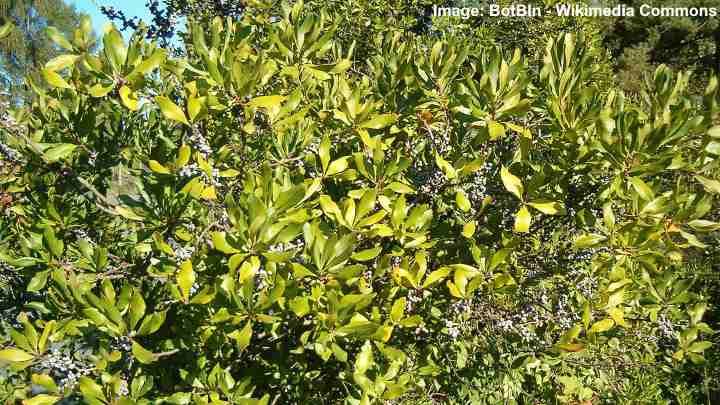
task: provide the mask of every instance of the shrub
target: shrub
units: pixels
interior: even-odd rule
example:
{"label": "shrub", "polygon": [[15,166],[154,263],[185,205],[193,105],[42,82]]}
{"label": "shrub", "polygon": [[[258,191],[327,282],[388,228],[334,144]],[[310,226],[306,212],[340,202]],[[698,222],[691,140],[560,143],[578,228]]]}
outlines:
{"label": "shrub", "polygon": [[376,53],[362,61],[335,44],[332,14],[305,11],[301,2],[285,7],[279,22],[260,9],[240,21],[215,19],[210,27],[191,25],[186,58],[173,58],[137,33],[127,46],[114,28],[108,29],[96,54],[80,30],[74,39],[53,38],[68,53],[47,63],[44,84],[29,83],[37,94],[32,107],[3,118],[1,254],[5,287],[0,392],[7,400],[35,404],[80,401],[91,404],[196,403],[487,403],[692,401],[708,398],[712,329],[707,322],[708,288],[693,282],[716,253],[719,141],[717,79],[710,82],[703,105],[694,105],[684,94],[690,76],[660,67],[647,82],[642,104],[626,102],[622,92],[599,87],[591,50],[581,34],[549,38],[543,63],[537,70],[518,52],[470,47],[462,41],[401,34],[389,27],[375,38]]}

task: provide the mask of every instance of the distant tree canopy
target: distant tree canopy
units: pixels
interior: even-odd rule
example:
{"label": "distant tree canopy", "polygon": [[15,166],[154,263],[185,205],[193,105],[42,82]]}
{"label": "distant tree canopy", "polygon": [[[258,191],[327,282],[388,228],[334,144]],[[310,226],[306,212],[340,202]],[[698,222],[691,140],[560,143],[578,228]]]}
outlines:
{"label": "distant tree canopy", "polygon": [[[619,17],[602,19],[605,42],[616,60],[621,81],[628,85],[628,90],[633,87],[632,83],[640,83],[641,76],[644,72],[653,70],[658,65],[665,64],[676,69],[687,69],[695,71],[696,75],[705,76],[712,71],[720,71],[720,17],[699,16],[695,17],[659,17],[643,16],[636,12],[635,17]],[[622,2],[637,10],[644,4],[654,7],[677,8],[689,8],[718,7],[717,0],[627,0]],[[690,87],[697,91],[703,86],[699,82]]]}
{"label": "distant tree canopy", "polygon": [[[717,7],[717,0],[641,0],[576,1],[587,5],[612,7],[621,3],[636,9],[635,17],[570,18],[554,16],[546,12],[544,16],[524,18],[483,16],[466,20],[458,18],[432,18],[432,7],[478,7],[493,3],[511,3],[510,1],[468,0],[364,0],[351,2],[334,0],[306,2],[309,8],[324,6],[344,17],[346,37],[356,39],[363,37],[359,32],[367,32],[366,38],[372,38],[373,26],[391,24],[400,30],[462,36],[483,44],[499,45],[506,49],[518,48],[539,60],[543,53],[546,36],[551,36],[563,31],[583,31],[589,40],[601,42],[608,55],[596,55],[607,80],[611,80],[610,69],[618,73],[614,80],[622,85],[630,95],[639,94],[644,76],[653,72],[658,65],[665,64],[674,68],[694,70],[699,77],[707,77],[709,72],[720,70],[720,17],[656,17],[640,16],[637,12],[643,3],[653,7]],[[147,33],[148,37],[161,40],[166,47],[181,27],[177,22],[185,18],[208,21],[217,16],[237,18],[245,15],[244,10],[268,9],[273,7],[273,2],[234,0],[149,0],[148,5],[152,17]],[[103,12],[125,29],[136,29],[141,21],[110,7],[103,7]],[[525,3],[545,7],[548,12],[557,0],[531,0]],[[363,48],[375,46],[369,41],[357,44],[355,55],[361,57],[366,54]],[[701,80],[691,86],[691,91],[698,92],[706,83]]]}
{"label": "distant tree canopy", "polygon": [[71,37],[74,30],[79,25],[81,14],[71,5],[67,4],[62,0],[0,0],[0,26],[10,21],[15,26],[0,43],[0,90],[8,96],[15,102],[22,101],[29,91],[22,78],[29,75],[35,83],[41,67],[49,60],[61,53],[61,49],[51,41],[45,30],[50,26],[55,27],[58,32]]}

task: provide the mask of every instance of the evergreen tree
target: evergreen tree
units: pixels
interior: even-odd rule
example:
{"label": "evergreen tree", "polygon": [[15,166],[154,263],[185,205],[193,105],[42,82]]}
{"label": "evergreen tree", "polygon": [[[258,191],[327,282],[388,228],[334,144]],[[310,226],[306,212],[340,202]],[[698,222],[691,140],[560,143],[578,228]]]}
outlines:
{"label": "evergreen tree", "polygon": [[[644,16],[640,14],[640,7],[646,5],[655,8],[678,9],[687,9],[716,8],[718,4],[717,0],[627,0],[621,2],[636,9],[635,16],[598,19],[605,25],[605,41],[618,63],[619,79],[624,79],[623,88],[636,87],[646,72],[651,72],[662,63],[677,69],[687,69],[695,71],[696,77],[706,77],[710,71],[720,71],[720,16]],[[697,81],[693,87],[694,92],[700,92],[704,85],[703,81]]]}
{"label": "evergreen tree", "polygon": [[14,27],[0,43],[0,90],[15,103],[23,101],[28,93],[27,84],[23,83],[23,77],[30,76],[35,83],[39,74],[39,70],[47,61],[61,53],[60,49],[51,41],[46,32],[46,28],[52,26],[64,35],[71,36],[74,30],[79,24],[81,15],[72,5],[67,4],[62,0],[0,0],[0,27],[8,22],[13,23]]}

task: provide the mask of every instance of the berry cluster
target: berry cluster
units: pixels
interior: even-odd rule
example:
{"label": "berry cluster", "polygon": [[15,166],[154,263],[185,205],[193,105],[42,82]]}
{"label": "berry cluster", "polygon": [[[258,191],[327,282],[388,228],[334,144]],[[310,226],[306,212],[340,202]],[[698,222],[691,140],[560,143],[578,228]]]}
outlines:
{"label": "berry cluster", "polygon": [[38,362],[32,365],[33,372],[50,375],[61,390],[67,388],[72,389],[77,383],[79,378],[90,373],[94,368],[91,364],[89,359],[92,354],[92,350],[88,347],[80,346],[76,342],[71,346],[65,342],[61,342],[51,344],[48,351],[42,356]]}
{"label": "berry cluster", "polygon": [[174,252],[174,259],[177,263],[181,263],[185,261],[190,259],[193,255],[195,251],[195,247],[191,246],[184,247],[172,238],[168,238],[166,242]]}
{"label": "berry cluster", "polygon": [[212,149],[208,141],[197,126],[194,126],[191,134],[185,138],[186,143],[191,146],[192,149],[197,151],[201,153],[205,159],[212,153]]}

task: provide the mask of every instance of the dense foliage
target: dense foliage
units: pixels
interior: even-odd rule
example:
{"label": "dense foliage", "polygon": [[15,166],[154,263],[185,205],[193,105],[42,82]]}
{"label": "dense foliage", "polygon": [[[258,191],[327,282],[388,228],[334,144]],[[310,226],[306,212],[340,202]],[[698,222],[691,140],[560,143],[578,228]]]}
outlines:
{"label": "dense foliage", "polygon": [[0,397],[8,403],[162,404],[371,403],[705,403],[718,393],[715,285],[699,281],[717,254],[720,134],[718,81],[712,78],[700,105],[686,96],[690,76],[660,67],[648,78],[639,104],[606,87],[596,45],[580,32],[547,37],[542,61],[526,60],[520,51],[413,33],[389,24],[374,32],[360,59],[339,15],[296,2],[275,19],[268,8],[256,6],[237,21],[215,18],[210,26],[192,23],[183,58],[174,57],[138,32],[127,45],[117,30],[109,27],[95,53],[86,21],[71,38],[53,37],[67,53],[49,61],[41,72],[48,89],[35,86],[32,107],[3,115],[0,130],[0,260],[3,289],[0,328]]}

